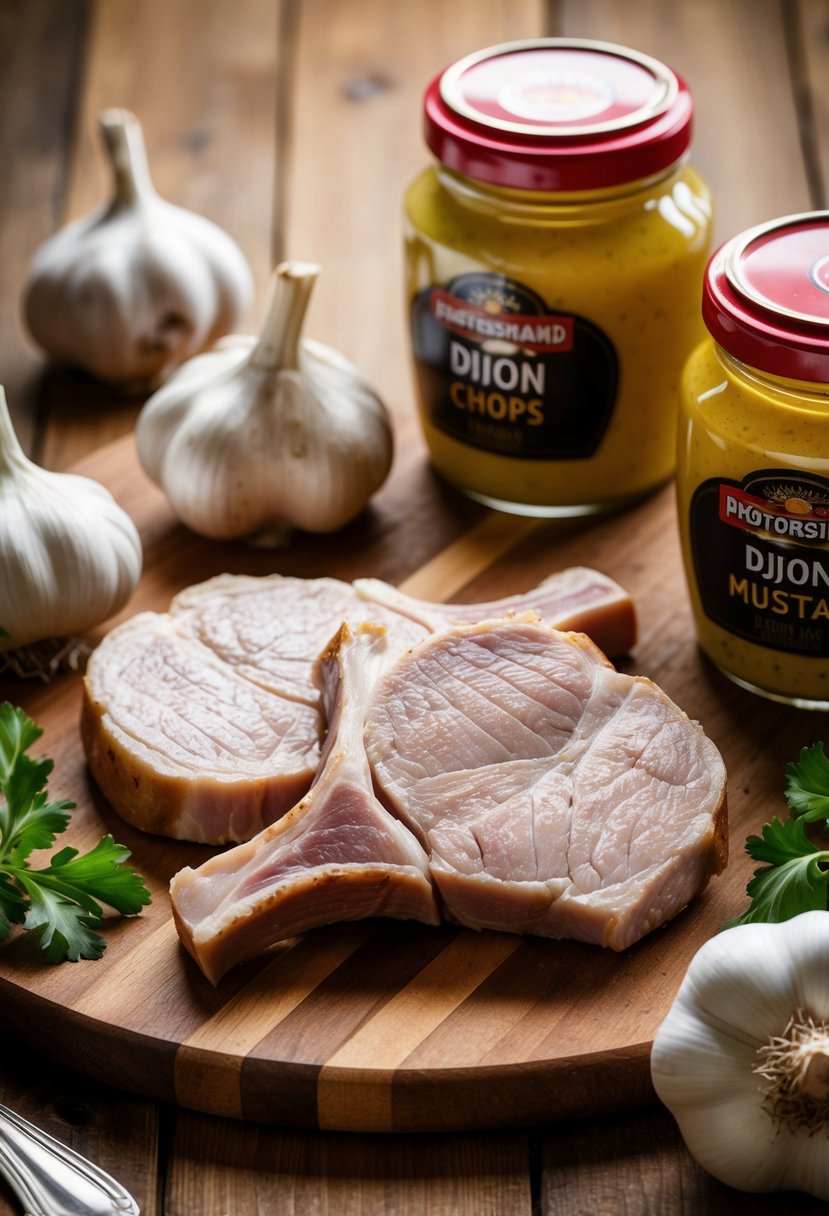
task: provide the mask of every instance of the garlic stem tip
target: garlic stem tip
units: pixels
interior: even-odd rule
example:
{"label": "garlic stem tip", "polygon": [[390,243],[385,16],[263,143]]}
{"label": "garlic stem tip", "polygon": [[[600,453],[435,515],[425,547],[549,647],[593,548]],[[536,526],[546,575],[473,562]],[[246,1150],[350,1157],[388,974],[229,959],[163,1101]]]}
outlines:
{"label": "garlic stem tip", "polygon": [[310,262],[291,260],[280,263],[275,269],[275,275],[282,278],[303,279],[316,279],[322,271],[320,265]]}
{"label": "garlic stem tip", "polygon": [[121,127],[138,125],[138,120],[134,113],[127,108],[119,107],[110,107],[98,114],[98,123],[103,129],[108,130],[114,127]]}

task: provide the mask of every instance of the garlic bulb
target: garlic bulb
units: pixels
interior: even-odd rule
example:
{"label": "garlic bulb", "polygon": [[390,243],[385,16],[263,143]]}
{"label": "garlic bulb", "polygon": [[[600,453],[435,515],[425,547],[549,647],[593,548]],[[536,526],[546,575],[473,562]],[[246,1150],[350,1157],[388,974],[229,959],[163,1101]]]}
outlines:
{"label": "garlic bulb", "polygon": [[319,268],[308,263],[285,263],[275,271],[269,314],[260,338],[235,338],[185,364],[145,405],[135,426],[139,455],[148,476],[163,488],[179,518],[193,530],[211,538],[247,538],[262,544],[283,544],[293,527],[314,532],[333,532],[355,517],[387,476],[392,456],[392,434],[386,408],[349,362],[332,349],[316,341],[299,339],[304,315]]}
{"label": "garlic bulb", "polygon": [[656,1092],[675,1117],[690,1152],[704,1168],[727,1185],[747,1191],[799,1190],[829,1201],[829,911],[808,911],[781,923],[750,923],[727,929],[703,945],[693,959],[673,1005],[655,1036],[650,1071]]}
{"label": "garlic bulb", "polygon": [[157,195],[150,178],[141,128],[136,118],[125,110],[105,111],[98,119],[114,175],[114,196],[108,206],[63,228],[45,242],[34,258],[25,290],[24,314],[32,336],[54,360],[79,367],[130,392],[160,385],[179,364],[234,328],[252,299],[252,277],[241,251],[224,231],[207,219],[166,202]]}
{"label": "garlic bulb", "polygon": [[4,393],[0,387],[0,653],[18,652],[39,641],[66,638],[99,624],[120,609],[135,589],[142,570],[142,547],[135,525],[102,485],[81,476],[45,471],[26,458],[14,433]]}

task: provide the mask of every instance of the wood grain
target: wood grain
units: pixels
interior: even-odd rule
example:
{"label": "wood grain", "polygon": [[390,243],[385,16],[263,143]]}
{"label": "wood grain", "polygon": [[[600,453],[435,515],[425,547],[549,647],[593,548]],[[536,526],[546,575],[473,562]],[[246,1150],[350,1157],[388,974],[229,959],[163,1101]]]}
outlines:
{"label": "wood grain", "polygon": [[[649,1098],[648,1046],[694,950],[740,907],[750,867],[741,850],[745,836],[780,809],[779,788],[785,763],[815,728],[815,716],[756,701],[710,670],[696,651],[679,563],[670,490],[620,516],[571,528],[541,524],[528,536],[519,527],[512,551],[501,542],[486,562],[484,523],[473,531],[466,571],[479,571],[471,587],[489,597],[527,589],[550,571],[586,558],[627,585],[641,606],[642,640],[626,667],[657,677],[668,693],[704,725],[741,781],[730,793],[733,860],[726,874],[670,926],[620,955],[585,945],[391,922],[331,926],[278,946],[269,957],[236,969],[218,989],[212,989],[180,948],[170,923],[166,886],[175,870],[209,856],[209,849],[149,837],[120,823],[90,784],[78,740],[79,677],[67,674],[47,689],[18,685],[0,692],[24,705],[45,728],[43,748],[56,759],[57,793],[78,803],[72,837],[84,848],[108,830],[130,847],[154,894],[154,905],[137,920],[113,922],[103,961],[49,969],[25,937],[12,941],[0,957],[1,1015],[21,1037],[37,1025],[39,1042],[72,1045],[78,1068],[149,1096],[256,1121],[352,1130],[448,1130],[511,1125],[629,1107]],[[147,608],[163,611],[179,587],[223,571],[310,573],[350,578],[382,569],[386,529],[357,520],[352,548],[338,536],[295,545],[276,554],[211,543],[188,533],[175,522],[164,499],[139,470],[129,436],[77,466],[111,487],[139,525],[146,552],[141,587],[123,615]],[[423,576],[417,584],[425,596],[439,599],[444,585],[440,572],[433,583]],[[405,523],[397,522],[398,550],[412,552]],[[443,570],[434,553],[425,569]]]}
{"label": "wood grain", "polygon": [[[407,185],[430,160],[421,135],[422,94],[429,80],[447,64],[475,47],[543,33],[544,7],[540,0],[487,1],[463,0],[448,6],[443,0],[420,0],[415,4],[391,4],[384,0],[304,0],[298,10],[295,86],[289,131],[290,151],[285,227],[285,256],[316,260],[323,268],[308,311],[307,334],[338,347],[361,371],[392,410],[396,427],[396,452],[392,480],[404,466],[425,465],[425,448],[414,414],[407,319],[404,314],[402,199]],[[309,151],[318,147],[324,131],[324,155]],[[434,521],[423,520],[427,532]]]}
{"label": "wood grain", "polygon": [[47,0],[7,0],[0,8],[0,163],[4,166],[0,205],[0,376],[23,448],[30,452],[34,448],[39,376],[42,361],[25,332],[20,311],[22,294],[32,256],[60,221],[69,163],[66,142],[79,75],[87,8],[86,0],[69,0],[58,6]]}
{"label": "wood grain", "polygon": [[829,71],[829,12],[821,0],[799,0],[796,4],[787,6],[790,54],[795,75],[796,95],[800,125],[801,149],[811,188],[811,206],[820,209],[826,208],[829,201]]}
{"label": "wood grain", "polygon": [[[573,1127],[549,1131],[544,1138],[539,1210],[545,1216],[569,1216],[576,1211],[596,1216],[661,1216],[662,1212],[676,1216],[704,1212],[712,1216],[792,1216],[816,1216],[825,1211],[825,1204],[805,1196],[788,1193],[777,1195],[743,1194],[720,1183],[699,1167],[687,1153],[676,1125],[656,1108],[630,1113],[625,1120],[592,1120]],[[596,1169],[595,1154],[583,1147],[592,1140],[602,1142],[603,1169]]]}
{"label": "wood grain", "polygon": [[[170,1213],[232,1213],[236,1216],[329,1216],[531,1216],[527,1137],[519,1133],[378,1138],[341,1134],[304,1135],[296,1131],[217,1124],[201,1116],[184,1113],[178,1121],[168,1196]],[[201,1166],[202,1153],[212,1162],[207,1172]]]}
{"label": "wood grain", "polygon": [[810,207],[808,176],[799,152],[798,115],[784,23],[787,10],[796,6],[767,0],[696,0],[678,5],[652,0],[622,5],[610,0],[562,0],[560,31],[569,36],[596,37],[625,44],[661,58],[688,80],[695,99],[695,129],[691,160],[713,188],[715,200],[715,240],[719,242],[756,223]]}

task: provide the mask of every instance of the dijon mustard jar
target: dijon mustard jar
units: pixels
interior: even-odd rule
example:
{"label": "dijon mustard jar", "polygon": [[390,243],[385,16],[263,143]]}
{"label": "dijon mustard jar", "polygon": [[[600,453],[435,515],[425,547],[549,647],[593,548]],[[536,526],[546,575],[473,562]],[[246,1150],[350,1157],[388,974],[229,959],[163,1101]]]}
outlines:
{"label": "dijon mustard jar", "polygon": [[677,480],[679,522],[687,577],[700,647],[725,674],[742,686],[769,698],[806,708],[829,709],[829,210],[780,218],[733,237],[712,257],[703,285],[702,314],[710,335],[690,356],[682,377]]}
{"label": "dijon mustard jar", "polygon": [[664,64],[633,50],[602,42],[550,39],[503,44],[465,57],[442,72],[425,90],[425,137],[436,161],[415,179],[404,198],[408,296],[419,411],[432,462],[440,474],[472,497],[504,511],[542,516],[583,514],[613,508],[648,491],[672,476],[676,450],[676,396],[682,363],[704,334],[699,314],[699,290],[710,247],[711,201],[707,187],[687,162],[694,104],[686,83]]}

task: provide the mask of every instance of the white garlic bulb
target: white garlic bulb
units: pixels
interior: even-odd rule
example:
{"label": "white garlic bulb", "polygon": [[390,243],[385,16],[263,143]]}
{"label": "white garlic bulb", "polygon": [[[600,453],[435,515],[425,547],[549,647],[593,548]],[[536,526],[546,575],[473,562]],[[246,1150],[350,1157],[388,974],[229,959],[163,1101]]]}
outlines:
{"label": "white garlic bulb", "polygon": [[25,290],[24,315],[34,340],[56,361],[78,367],[127,391],[150,390],[163,382],[176,367],[234,328],[249,305],[253,294],[251,273],[241,251],[226,232],[205,218],[164,201],[152,186],[140,124],[130,112],[113,108],[98,117],[114,176],[114,196],[106,207],[63,228],[44,243],[33,260]]}
{"label": "white garlic bulb", "polygon": [[674,1115],[690,1152],[706,1170],[729,1186],[751,1192],[799,1190],[829,1201],[829,911],[811,910],[779,923],[746,923],[727,929],[705,943],[693,958],[673,1004],[655,1036],[651,1058],[651,1074],[656,1093]]}
{"label": "white garlic bulb", "polygon": [[185,364],[145,405],[135,426],[139,455],[148,476],[164,489],[176,514],[190,529],[212,538],[247,538],[259,544],[282,544],[294,528],[315,532],[333,532],[355,517],[387,476],[392,458],[392,432],[386,408],[349,362],[328,346],[299,336],[318,266],[288,261],[275,270],[269,315],[260,338],[235,338]]}
{"label": "white garlic bulb", "polygon": [[0,387],[0,653],[18,651],[34,643],[76,635],[106,620],[123,606],[136,587],[142,568],[142,545],[133,522],[101,484],[81,476],[44,470],[28,459],[22,451],[12,425],[4,392]]}

